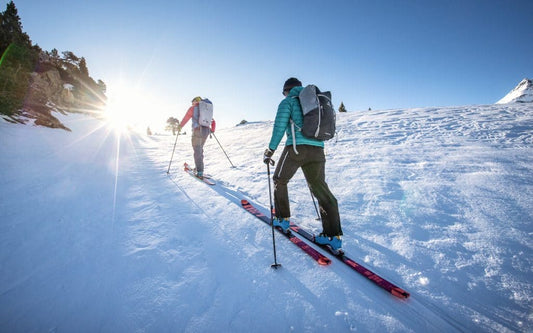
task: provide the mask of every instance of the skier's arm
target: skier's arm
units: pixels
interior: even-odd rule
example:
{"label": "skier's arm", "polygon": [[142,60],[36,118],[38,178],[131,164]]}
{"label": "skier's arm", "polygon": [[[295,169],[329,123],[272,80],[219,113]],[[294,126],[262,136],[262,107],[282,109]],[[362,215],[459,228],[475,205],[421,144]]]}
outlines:
{"label": "skier's arm", "polygon": [[275,151],[283,137],[289,125],[290,119],[290,105],[288,99],[284,99],[279,105],[274,124],[274,126],[270,142],[268,146],[270,150]]}
{"label": "skier's arm", "polygon": [[194,107],[197,105],[195,104],[196,105],[192,105],[188,110],[179,124],[180,124],[180,127],[183,128],[187,122],[191,119],[194,111]]}

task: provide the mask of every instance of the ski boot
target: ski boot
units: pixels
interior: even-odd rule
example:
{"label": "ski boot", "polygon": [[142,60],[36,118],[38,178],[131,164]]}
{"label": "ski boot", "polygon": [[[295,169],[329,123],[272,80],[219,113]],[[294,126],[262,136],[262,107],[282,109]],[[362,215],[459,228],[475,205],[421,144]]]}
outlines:
{"label": "ski boot", "polygon": [[290,233],[289,227],[290,229],[290,219],[288,218],[279,218],[275,217],[273,220],[273,226],[279,228],[285,233]]}
{"label": "ski boot", "polygon": [[340,235],[336,236],[330,237],[324,234],[325,233],[320,233],[319,235],[315,236],[315,241],[317,244],[326,246],[332,253],[336,255],[340,255],[344,253],[342,249],[342,240]]}

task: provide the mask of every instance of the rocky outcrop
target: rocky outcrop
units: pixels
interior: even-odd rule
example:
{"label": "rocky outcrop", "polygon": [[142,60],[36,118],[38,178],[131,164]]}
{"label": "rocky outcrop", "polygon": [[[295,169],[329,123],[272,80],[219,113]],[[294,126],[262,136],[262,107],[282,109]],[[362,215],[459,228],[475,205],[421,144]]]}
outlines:
{"label": "rocky outcrop", "polygon": [[[92,91],[99,91],[90,85],[95,85],[90,78],[81,78],[76,76],[71,71],[62,69],[49,63],[41,63],[38,71],[32,73],[29,88],[21,112],[21,116],[27,119],[33,119],[35,125],[70,130],[59,121],[53,114],[53,112],[67,113],[68,112],[83,112],[79,110],[88,110],[95,109],[105,104],[105,95],[97,96]],[[80,81],[89,81],[89,83]]]}
{"label": "rocky outcrop", "polygon": [[76,103],[71,91],[66,91],[64,82],[61,78],[59,71],[54,67],[44,72],[33,72],[31,75],[31,82],[22,110],[22,116],[34,120],[35,125],[70,130],[60,122],[57,118],[52,115],[52,111],[64,112],[68,112],[70,107]]}

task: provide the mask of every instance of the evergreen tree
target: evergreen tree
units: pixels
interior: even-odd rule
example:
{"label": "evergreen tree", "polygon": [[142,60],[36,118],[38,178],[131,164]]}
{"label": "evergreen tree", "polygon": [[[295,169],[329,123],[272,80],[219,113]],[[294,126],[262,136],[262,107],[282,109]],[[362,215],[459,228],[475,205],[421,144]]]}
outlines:
{"label": "evergreen tree", "polygon": [[39,47],[33,47],[29,38],[22,30],[22,26],[18,12],[13,2],[12,0],[7,4],[5,12],[0,13],[0,86],[0,114],[12,116],[22,107],[25,95],[29,86],[30,78],[30,74],[33,70],[38,59]]}
{"label": "evergreen tree", "polygon": [[30,82],[30,74],[31,70],[28,68],[31,63],[31,54],[29,50],[16,44],[11,44],[6,50],[2,56],[0,63],[0,114],[12,116],[21,108]]}
{"label": "evergreen tree", "polygon": [[80,60],[73,52],[69,51],[64,51],[63,53],[62,51],[63,57],[63,59],[67,62],[74,65],[78,65],[78,63]]}
{"label": "evergreen tree", "polygon": [[10,44],[14,43],[18,44],[22,46],[31,47],[31,42],[28,35],[22,31],[22,26],[18,11],[12,0],[7,5],[5,10],[0,16],[0,53],[4,53]]}
{"label": "evergreen tree", "polygon": [[7,4],[5,12],[1,13],[0,18],[0,50],[2,54],[15,39],[15,36],[22,34],[22,28],[18,12],[12,0]]}
{"label": "evergreen tree", "polygon": [[106,93],[107,87],[105,83],[100,79],[97,82],[98,87],[99,87],[101,92],[104,94]]}
{"label": "evergreen tree", "polygon": [[82,56],[79,62],[79,69],[82,75],[89,77],[89,74],[85,58],[83,57]]}
{"label": "evergreen tree", "polygon": [[340,112],[347,112],[347,111],[342,101],[341,103],[338,110]]}

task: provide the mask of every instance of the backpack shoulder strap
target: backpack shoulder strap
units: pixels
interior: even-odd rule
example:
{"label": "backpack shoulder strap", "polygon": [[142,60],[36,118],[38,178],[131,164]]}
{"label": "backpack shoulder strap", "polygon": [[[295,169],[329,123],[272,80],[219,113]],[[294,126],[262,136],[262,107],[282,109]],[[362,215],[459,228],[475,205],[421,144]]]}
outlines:
{"label": "backpack shoulder strap", "polygon": [[[296,140],[295,136],[296,132],[295,127],[301,132],[301,128],[297,125],[295,123],[291,117],[290,119],[291,127],[291,131],[293,144],[293,148],[294,152],[298,155],[299,153],[296,148]],[[291,98],[295,99],[299,99],[299,96],[294,96]]]}

